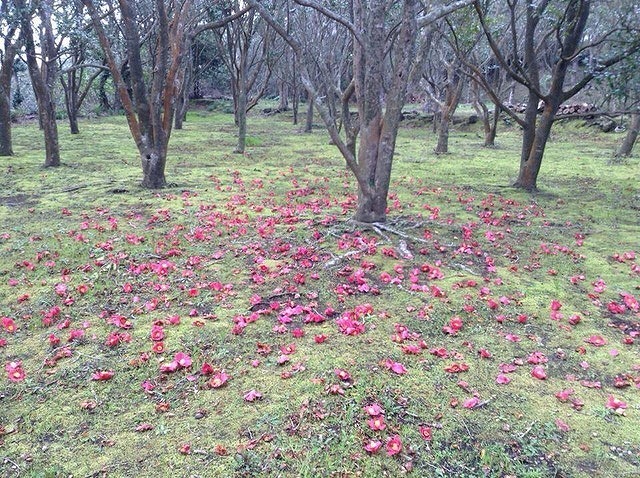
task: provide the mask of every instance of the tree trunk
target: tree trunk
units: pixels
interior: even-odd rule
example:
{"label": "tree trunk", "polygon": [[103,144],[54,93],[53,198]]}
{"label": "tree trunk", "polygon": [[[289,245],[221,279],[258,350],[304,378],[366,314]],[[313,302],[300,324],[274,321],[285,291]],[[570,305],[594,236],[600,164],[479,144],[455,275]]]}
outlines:
{"label": "tree trunk", "polygon": [[24,41],[28,68],[34,91],[37,101],[39,113],[39,119],[43,129],[45,142],[45,167],[56,167],[60,165],[60,159],[55,107],[50,86],[46,83],[45,79],[36,59],[36,51],[34,39],[34,35],[29,14],[25,4],[24,0],[16,0],[16,5],[24,11],[21,23],[22,31],[22,37]]}
{"label": "tree trunk", "polygon": [[[176,99],[176,110],[174,122],[174,128],[178,130],[183,129],[183,124],[186,120],[188,107],[189,107],[189,93],[192,88],[193,78],[194,73],[193,70],[193,60],[190,56],[186,62],[185,75]],[[192,49],[190,45],[184,49],[191,54]]]}
{"label": "tree trunk", "polygon": [[282,112],[288,110],[289,104],[289,89],[287,84],[285,81],[281,81],[278,86],[279,92],[279,99],[278,110]]}
{"label": "tree trunk", "polygon": [[237,153],[245,153],[247,130],[247,93],[244,84],[244,77],[239,81],[240,84],[237,101],[236,121],[238,128],[238,141],[237,146],[234,152]]}
{"label": "tree trunk", "polygon": [[477,114],[482,120],[484,132],[484,142],[483,147],[491,148],[495,146],[495,140],[497,132],[497,127],[501,110],[499,105],[494,105],[493,117],[489,111],[487,105],[481,100],[476,98],[473,103],[473,107]]}
{"label": "tree trunk", "polygon": [[359,222],[368,223],[382,223],[386,221],[387,201],[387,196],[381,192],[378,192],[371,188],[367,188],[364,190],[359,187],[358,190],[358,207],[354,219]]}
{"label": "tree trunk", "polygon": [[65,98],[65,103],[71,134],[79,134],[78,117],[78,104],[76,79],[74,70],[67,75],[67,81],[62,81]]}
{"label": "tree trunk", "polygon": [[[7,49],[0,65],[0,156],[13,156],[11,132],[11,82],[13,71],[13,64],[16,52],[15,49],[10,47],[11,50]],[[7,43],[5,43],[5,48],[7,47]]]}
{"label": "tree trunk", "polygon": [[437,154],[444,154],[448,152],[449,127],[450,123],[450,119],[451,115],[448,107],[445,107],[441,113],[440,118],[438,129],[438,138],[436,147],[434,151]]}
{"label": "tree trunk", "polygon": [[141,161],[143,173],[143,179],[141,185],[146,188],[151,189],[160,189],[166,187],[165,168],[167,156],[167,148],[153,148],[141,154]]}
{"label": "tree trunk", "polygon": [[537,127],[531,127],[534,131],[531,136],[531,140],[527,142],[529,146],[527,150],[524,149],[525,142],[523,140],[523,147],[519,175],[513,186],[533,192],[537,190],[537,179],[545,149],[551,130],[554,121],[557,105],[546,105],[544,110],[539,120]]}
{"label": "tree trunk", "polygon": [[437,154],[443,154],[448,152],[449,127],[452,117],[456,110],[460,100],[462,92],[463,84],[454,64],[448,68],[447,77],[449,81],[446,90],[446,96],[444,101],[440,107],[440,114],[438,128],[438,139],[436,147],[434,151]]}
{"label": "tree trunk", "polygon": [[485,135],[484,147],[495,147],[495,140],[497,133],[497,129],[500,117],[501,111],[501,107],[498,105],[494,105],[493,117],[489,129]]}
{"label": "tree trunk", "polygon": [[311,98],[309,97],[307,101],[307,108],[304,132],[309,133],[311,133],[313,129],[314,110],[313,106],[313,102]]}
{"label": "tree trunk", "polygon": [[109,101],[109,98],[106,92],[106,84],[110,76],[109,71],[105,70],[100,76],[98,84],[98,100],[100,107],[101,111],[106,112],[111,111],[112,107]]}
{"label": "tree trunk", "polygon": [[631,156],[634,145],[636,142],[639,134],[640,128],[640,113],[634,113],[631,117],[631,122],[629,128],[625,137],[623,141],[620,145],[616,152],[615,156],[619,158],[623,157],[627,157]]}

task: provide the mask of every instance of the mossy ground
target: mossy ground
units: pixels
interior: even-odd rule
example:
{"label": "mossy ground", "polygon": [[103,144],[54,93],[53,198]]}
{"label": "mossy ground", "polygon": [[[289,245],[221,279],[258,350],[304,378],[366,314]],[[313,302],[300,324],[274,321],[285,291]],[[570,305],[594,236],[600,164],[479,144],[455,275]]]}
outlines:
{"label": "mossy ground", "polygon": [[[3,363],[21,361],[27,377],[19,383],[0,378],[0,472],[8,476],[285,476],[628,477],[640,475],[639,312],[610,313],[607,304],[622,301],[620,293],[639,295],[638,248],[640,198],[637,157],[616,165],[609,161],[618,136],[604,135],[571,123],[556,125],[543,165],[539,193],[533,195],[508,188],[516,173],[520,131],[503,127],[495,149],[485,149],[477,126],[458,127],[452,134],[449,155],[433,155],[435,141],[429,128],[404,125],[398,140],[387,228],[362,229],[349,221],[355,206],[355,182],[321,129],[305,135],[285,116],[251,117],[248,154],[233,154],[235,129],[231,115],[194,110],[182,131],[173,132],[167,176],[172,186],[159,192],[140,189],[137,156],[122,117],[84,120],[79,137],[61,133],[62,167],[43,170],[41,135],[33,124],[14,128],[16,157],[1,159],[0,316],[14,319],[17,331],[1,330]],[[365,333],[353,336],[340,334],[334,318],[366,302],[374,310],[363,318]],[[369,439],[385,440],[396,433],[402,440],[403,452],[390,458],[382,451],[370,456],[362,447]],[[231,376],[222,388],[209,388],[199,369],[205,361]],[[376,402],[385,410],[386,430],[371,431],[363,407]],[[187,352],[194,361],[190,369],[168,374],[158,371],[177,352]],[[546,381],[533,378],[527,359],[534,350],[545,354]],[[150,335],[153,323],[164,327],[165,353],[153,353]],[[338,314],[317,325],[302,320],[310,310],[323,315],[328,306]],[[560,402],[553,394],[571,387],[584,406]],[[624,417],[605,407],[609,393],[628,404]],[[496,384],[500,364],[516,364],[509,384]],[[462,318],[463,328],[453,336],[441,331],[453,316]],[[113,332],[130,334],[130,341],[107,347],[105,338]],[[384,366],[387,360],[403,363],[409,373],[397,376]],[[424,340],[420,355],[404,355],[401,346]],[[390,339],[398,330],[398,323],[414,334],[401,344]],[[262,309],[256,320],[233,333],[234,323]],[[279,364],[280,347],[296,345],[288,363]],[[560,321],[550,319],[552,300],[562,304]],[[90,380],[98,370],[114,370],[111,380]],[[444,369],[453,363],[469,365],[468,371],[452,374]],[[251,389],[262,393],[262,399],[247,403],[242,396]],[[61,309],[50,325],[43,325],[43,317],[56,306]],[[607,342],[600,348],[584,342],[596,334]],[[333,370],[346,369],[353,379],[342,383]],[[118,329],[112,317],[123,316],[132,328]],[[431,426],[432,441],[420,437],[419,426]],[[285,316],[283,308],[303,306],[304,313]],[[464,400],[477,396],[479,407],[464,409]],[[614,377],[621,375],[629,386],[615,388]],[[601,388],[584,387],[579,381],[600,382]],[[583,319],[575,326],[567,320],[576,313]],[[447,358],[435,356],[438,347],[447,350]],[[599,278],[607,285],[604,291],[595,290]],[[318,334],[326,334],[326,343],[315,343]],[[143,380],[156,386],[145,393]],[[415,281],[427,291],[411,290]],[[49,345],[52,333],[62,342]],[[68,341],[72,330],[83,336]],[[481,348],[492,354],[481,359]]]}

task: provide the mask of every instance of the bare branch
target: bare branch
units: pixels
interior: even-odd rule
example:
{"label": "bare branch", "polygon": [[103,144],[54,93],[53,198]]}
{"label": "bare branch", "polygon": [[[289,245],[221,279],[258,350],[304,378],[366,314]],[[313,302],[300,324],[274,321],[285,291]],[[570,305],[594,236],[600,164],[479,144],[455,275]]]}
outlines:
{"label": "bare branch", "polygon": [[417,19],[418,28],[422,28],[427,26],[445,16],[459,9],[473,4],[475,0],[458,0],[449,5],[444,5],[437,9],[432,10],[430,13]]}
{"label": "bare branch", "polygon": [[298,4],[304,6],[310,7],[316,10],[331,19],[341,24],[347,28],[352,34],[358,43],[362,44],[363,42],[361,36],[355,27],[351,22],[340,15],[311,0],[293,0]]}

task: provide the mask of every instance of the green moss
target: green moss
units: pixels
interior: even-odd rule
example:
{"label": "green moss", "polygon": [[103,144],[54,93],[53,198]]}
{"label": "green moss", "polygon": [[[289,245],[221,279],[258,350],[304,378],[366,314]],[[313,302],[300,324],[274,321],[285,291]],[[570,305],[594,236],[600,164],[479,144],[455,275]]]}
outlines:
{"label": "green moss", "polygon": [[[287,115],[249,118],[250,138],[246,155],[233,154],[237,133],[230,114],[198,110],[190,114],[183,130],[173,132],[167,168],[168,189],[153,192],[141,188],[137,153],[121,117],[85,120],[78,137],[61,130],[62,168],[42,170],[42,139],[35,125],[21,125],[14,130],[16,156],[1,164],[0,313],[16,320],[18,329],[13,335],[0,330],[5,361],[21,359],[28,377],[21,383],[0,379],[0,426],[4,428],[1,471],[9,476],[85,476],[103,473],[114,476],[332,476],[398,476],[411,463],[416,476],[619,476],[639,470],[636,397],[633,387],[618,389],[612,386],[615,375],[637,376],[637,345],[622,345],[624,331],[609,324],[637,328],[638,314],[611,315],[605,306],[622,292],[635,293],[639,282],[628,261],[618,262],[612,256],[637,249],[638,199],[634,160],[613,165],[608,162],[616,138],[567,124],[556,124],[542,167],[539,193],[533,195],[507,188],[517,174],[520,131],[506,127],[499,132],[497,149],[481,148],[481,130],[467,127],[452,131],[450,155],[434,156],[435,140],[429,128],[406,127],[400,131],[390,194],[390,230],[370,229],[360,233],[376,249],[346,256],[360,247],[349,219],[354,207],[355,182],[323,130],[303,135]],[[253,295],[266,303],[292,301],[321,313],[330,305],[340,313],[367,301],[375,312],[364,318],[365,334],[342,336],[333,321],[307,325],[297,316],[284,334],[277,333],[278,313],[262,314],[239,335],[231,333],[235,318],[256,311]],[[406,355],[392,338],[397,323],[420,335],[428,347],[419,355]],[[381,294],[335,293],[363,263],[374,265],[363,276]],[[396,458],[364,452],[364,442],[400,434],[404,451]],[[419,284],[440,287],[445,297],[410,290],[409,275],[427,264],[438,267],[445,277],[429,279],[420,271]],[[179,315],[180,324],[164,324],[166,352],[155,355],[149,337],[152,324]],[[211,389],[197,372],[204,361],[232,377],[223,387]],[[192,355],[192,370],[162,375],[157,369],[180,351]],[[375,402],[385,409],[387,429],[377,433],[368,427],[364,406]],[[547,381],[532,378],[526,359],[535,350],[547,355]],[[520,362],[508,385],[495,384],[499,363]],[[585,406],[579,411],[553,394],[570,386]],[[629,404],[624,417],[604,408],[609,393]],[[132,340],[109,348],[104,341],[110,332],[127,332]],[[289,363],[278,365],[279,348],[295,342],[297,348]],[[445,335],[442,329],[456,315],[464,324],[458,335]],[[303,266],[292,256],[300,248],[313,249],[314,260]],[[608,284],[597,305],[589,296],[598,278]],[[108,321],[115,313],[128,319],[133,328],[121,331]],[[403,363],[409,373],[399,376],[384,367],[387,359]],[[51,326],[43,325],[43,315],[58,305],[62,310]],[[153,265],[164,259],[176,266],[165,274],[153,272]],[[561,321],[550,320],[552,299],[562,302]],[[468,363],[469,370],[455,375],[444,370],[451,363]],[[91,381],[97,370],[115,370],[111,381]],[[604,336],[607,346],[597,348],[583,341],[594,334]],[[252,388],[264,394],[262,400],[246,403],[242,396]],[[434,438],[427,443],[418,432],[419,425],[431,425]],[[475,393],[482,406],[470,411],[461,405]],[[342,384],[333,370],[348,369],[354,380]],[[382,282],[380,273],[404,276],[398,285]],[[73,355],[50,362],[65,344]],[[579,380],[600,381],[603,389],[582,387]],[[70,331],[83,329],[85,337],[68,343]],[[428,350],[443,347],[450,357],[438,358]],[[274,349],[266,356],[258,353],[258,341]],[[486,298],[508,298],[493,310]],[[147,393],[140,386],[147,379],[157,386]],[[569,327],[567,319],[577,313],[583,320]],[[62,339],[58,346],[49,346],[50,333]],[[56,284],[67,283],[68,292],[57,295]],[[557,418],[569,425],[568,433],[557,429]],[[289,334],[294,327],[306,332],[300,339]],[[135,431],[142,422],[153,425],[150,431]],[[495,263],[495,272],[487,272],[487,255]],[[414,258],[401,258],[402,247],[410,249]],[[329,336],[325,343],[315,344],[317,333]],[[493,357],[481,359],[478,350],[488,349]],[[330,393],[332,384],[341,386],[343,394]],[[464,227],[473,231],[463,244]],[[187,442],[191,454],[178,451]],[[69,328],[55,327],[67,318]],[[233,287],[222,292],[217,283]]]}

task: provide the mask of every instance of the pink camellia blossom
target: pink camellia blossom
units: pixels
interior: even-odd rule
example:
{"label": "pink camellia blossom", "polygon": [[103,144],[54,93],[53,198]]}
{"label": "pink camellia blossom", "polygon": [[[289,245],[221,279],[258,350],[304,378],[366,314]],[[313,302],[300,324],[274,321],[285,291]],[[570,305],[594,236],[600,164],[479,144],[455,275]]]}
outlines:
{"label": "pink camellia blossom", "polygon": [[376,403],[371,404],[364,407],[364,410],[368,415],[373,417],[378,416],[384,414],[384,410],[383,409],[380,405]]}
{"label": "pink camellia blossom", "polygon": [[547,358],[542,352],[538,351],[534,351],[529,355],[527,359],[527,363],[536,365],[548,362]]}
{"label": "pink camellia blossom", "polygon": [[384,416],[382,415],[377,415],[379,416],[375,416],[367,421],[368,426],[373,430],[378,431],[384,430],[386,427],[386,425],[384,421]]}
{"label": "pink camellia blossom", "polygon": [[624,414],[624,411],[627,407],[627,403],[615,397],[611,394],[609,394],[607,399],[606,408],[611,409],[616,413],[622,415]]}
{"label": "pink camellia blossom", "polygon": [[9,362],[5,365],[5,370],[7,371],[8,377],[10,381],[17,382],[24,380],[26,375],[22,366],[22,361],[13,361]]}
{"label": "pink camellia blossom", "polygon": [[554,300],[551,301],[550,306],[551,310],[554,311],[559,311],[562,307],[562,305],[559,301],[554,299]]}
{"label": "pink camellia blossom", "polygon": [[17,329],[16,325],[14,320],[8,317],[2,317],[1,322],[3,329],[9,333],[14,333]]}
{"label": "pink camellia blossom", "polygon": [[224,371],[220,371],[216,373],[215,373],[212,378],[208,381],[208,385],[213,388],[219,388],[221,387],[228,381],[229,377]]}
{"label": "pink camellia blossom", "polygon": [[614,301],[607,303],[607,309],[613,314],[620,314],[624,313],[626,309],[625,305]]}
{"label": "pink camellia blossom", "polygon": [[388,456],[392,456],[396,455],[402,451],[402,442],[399,435],[396,434],[388,438],[386,444],[386,451]]}
{"label": "pink camellia blossom", "polygon": [[252,389],[244,394],[243,397],[245,401],[252,402],[263,397],[261,393],[257,391]]}
{"label": "pink camellia blossom", "polygon": [[319,334],[315,336],[314,337],[314,341],[319,344],[325,342],[327,338],[328,337],[324,334]]}
{"label": "pink camellia blossom", "polygon": [[531,376],[539,380],[545,380],[547,377],[544,367],[540,366],[537,366],[533,368],[531,372]]}
{"label": "pink camellia blossom", "polygon": [[401,375],[405,374],[408,372],[404,365],[398,362],[396,362],[390,359],[388,359],[384,362],[384,366],[391,371],[396,374]]}
{"label": "pink camellia blossom", "polygon": [[382,442],[378,440],[369,440],[366,444],[365,442],[364,448],[367,452],[372,454],[377,452],[382,446]]}
{"label": "pink camellia blossom", "polygon": [[160,371],[165,373],[169,373],[174,372],[179,368],[179,365],[177,361],[173,360],[173,361],[160,365]]}
{"label": "pink camellia blossom", "polygon": [[147,392],[150,392],[154,390],[156,386],[154,383],[149,380],[145,380],[141,383],[141,387]]}
{"label": "pink camellia blossom", "polygon": [[203,362],[203,363],[200,370],[203,375],[211,375],[215,372],[214,368],[211,364],[207,362]]}
{"label": "pink camellia blossom", "polygon": [[334,372],[339,379],[343,381],[350,381],[353,379],[352,378],[351,374],[347,371],[346,370],[338,368],[334,370]]}
{"label": "pink camellia blossom", "polygon": [[574,389],[563,389],[555,394],[555,396],[559,401],[564,402],[568,401],[570,396],[574,393]]}
{"label": "pink camellia blossom", "polygon": [[432,431],[431,427],[425,425],[421,425],[420,427],[419,425],[419,432],[422,438],[426,441],[431,441],[432,439]]}
{"label": "pink camellia blossom", "polygon": [[480,400],[476,397],[472,397],[467,399],[463,402],[463,407],[468,409],[472,409],[478,406]]}
{"label": "pink camellia blossom", "polygon": [[599,335],[593,335],[588,338],[584,340],[584,342],[598,347],[606,345],[607,343],[606,339]]}
{"label": "pink camellia blossom", "polygon": [[511,379],[506,375],[501,373],[496,377],[496,383],[501,384],[506,384],[510,383]]}
{"label": "pink camellia blossom", "polygon": [[566,432],[570,431],[570,428],[568,424],[559,418],[555,420],[555,422],[556,426],[559,431]]}
{"label": "pink camellia blossom", "polygon": [[183,352],[179,352],[174,355],[174,361],[176,361],[180,367],[184,368],[188,368],[192,365],[192,361],[191,357],[187,354]]}
{"label": "pink camellia blossom", "polygon": [[112,370],[105,370],[101,371],[98,371],[92,374],[92,380],[99,381],[105,381],[110,379],[114,376],[115,372]]}
{"label": "pink camellia blossom", "polygon": [[165,335],[163,327],[159,325],[154,325],[151,330],[150,335],[151,340],[154,341],[160,341],[164,339]]}

